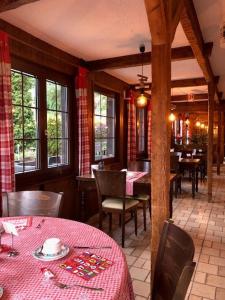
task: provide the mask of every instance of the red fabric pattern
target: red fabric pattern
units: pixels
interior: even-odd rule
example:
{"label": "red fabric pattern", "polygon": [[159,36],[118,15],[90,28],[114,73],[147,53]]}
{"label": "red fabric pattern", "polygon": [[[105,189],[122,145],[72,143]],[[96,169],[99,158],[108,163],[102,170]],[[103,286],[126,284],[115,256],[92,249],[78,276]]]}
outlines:
{"label": "red fabric pattern", "polygon": [[148,134],[147,139],[147,150],[148,156],[150,159],[151,155],[151,151],[152,141],[151,124],[151,117],[152,113],[151,108],[151,104],[149,100],[148,108],[147,123],[148,128],[147,131]]}
{"label": "red fabric pattern", "polygon": [[79,150],[79,175],[81,175],[86,174],[90,172],[90,140],[88,124],[88,114],[87,91],[87,79],[88,71],[85,69],[80,67],[78,75],[75,80],[76,93],[76,97],[78,110],[78,128]]}
{"label": "red fabric pattern", "polygon": [[1,206],[2,192],[9,192],[14,190],[15,186],[14,158],[13,126],[12,106],[11,91],[11,70],[9,48],[8,41],[8,37],[6,33],[0,31],[0,215],[1,213]]}
{"label": "red fabric pattern", "polygon": [[128,103],[128,145],[127,149],[128,153],[128,162],[136,160],[136,112],[135,101],[133,91],[130,91],[130,99]]}

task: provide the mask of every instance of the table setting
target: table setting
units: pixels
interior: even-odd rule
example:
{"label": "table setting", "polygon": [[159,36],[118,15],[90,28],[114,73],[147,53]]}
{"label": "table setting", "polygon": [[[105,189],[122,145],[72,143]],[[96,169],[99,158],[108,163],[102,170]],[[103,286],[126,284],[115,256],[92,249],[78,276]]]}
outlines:
{"label": "table setting", "polygon": [[[125,257],[119,246],[107,235],[101,231],[93,227],[86,224],[69,220],[49,217],[29,217],[0,218],[0,230],[1,234],[0,245],[0,261],[1,265],[0,280],[0,299],[16,299],[21,300],[38,299],[42,300],[65,299],[90,300],[101,299],[133,300],[134,296],[130,277]],[[10,251],[15,251],[16,255],[10,255]]]}

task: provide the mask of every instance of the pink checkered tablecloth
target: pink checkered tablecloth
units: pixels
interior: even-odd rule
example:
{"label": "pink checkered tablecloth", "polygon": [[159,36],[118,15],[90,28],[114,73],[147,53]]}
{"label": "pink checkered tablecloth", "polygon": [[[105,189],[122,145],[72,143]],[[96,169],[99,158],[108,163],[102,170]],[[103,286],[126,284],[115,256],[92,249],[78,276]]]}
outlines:
{"label": "pink checkered tablecloth", "polygon": [[[14,248],[19,252],[19,256],[15,257],[8,257],[6,253],[0,253],[0,284],[4,289],[4,294],[2,299],[19,300],[58,300],[62,299],[89,300],[134,300],[134,296],[130,277],[125,257],[119,246],[107,235],[101,231],[93,227],[86,224],[64,219],[45,217],[45,221],[40,230],[35,227],[42,221],[42,217],[33,217],[31,226],[23,230],[19,231],[19,236],[14,238]],[[60,268],[59,264],[71,257],[81,253],[85,250],[72,248],[77,245],[82,246],[112,246],[112,249],[94,249],[89,251],[113,261],[113,265],[88,281],[83,280],[83,279]],[[44,262],[37,260],[32,256],[32,252],[40,246],[46,239],[52,237],[59,237],[64,244],[70,246],[70,251],[68,255],[60,260],[49,262]],[[50,280],[46,281],[40,269],[44,267],[49,268],[56,276],[58,281],[68,284],[80,284],[95,287],[100,287],[105,290],[100,292],[77,287],[66,289],[61,289],[52,284]],[[3,232],[2,237],[2,244],[11,245],[11,236]],[[0,222],[8,218],[0,218]]]}
{"label": "pink checkered tablecloth", "polygon": [[126,194],[132,196],[133,194],[133,182],[138,179],[145,175],[146,174],[148,173],[146,172],[131,171],[127,171],[126,182]]}

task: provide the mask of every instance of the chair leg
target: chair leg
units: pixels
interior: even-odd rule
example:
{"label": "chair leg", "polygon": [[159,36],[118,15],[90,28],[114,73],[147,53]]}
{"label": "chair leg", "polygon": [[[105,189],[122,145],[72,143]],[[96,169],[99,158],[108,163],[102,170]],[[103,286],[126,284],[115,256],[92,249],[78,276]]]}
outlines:
{"label": "chair leg", "polygon": [[143,206],[143,213],[144,225],[144,229],[146,232],[146,202],[144,201],[142,202]]}
{"label": "chair leg", "polygon": [[113,231],[112,230],[112,213],[109,213],[109,232]]}
{"label": "chair leg", "polygon": [[148,202],[149,206],[148,204],[149,208],[149,214],[151,219],[151,200],[149,198]]}
{"label": "chair leg", "polygon": [[134,216],[135,228],[135,234],[137,237],[137,207],[134,212]]}
{"label": "chair leg", "polygon": [[125,212],[123,212],[122,215],[122,248],[124,248],[125,236]]}
{"label": "chair leg", "polygon": [[121,218],[121,214],[119,214],[119,226],[120,228],[122,223]]}

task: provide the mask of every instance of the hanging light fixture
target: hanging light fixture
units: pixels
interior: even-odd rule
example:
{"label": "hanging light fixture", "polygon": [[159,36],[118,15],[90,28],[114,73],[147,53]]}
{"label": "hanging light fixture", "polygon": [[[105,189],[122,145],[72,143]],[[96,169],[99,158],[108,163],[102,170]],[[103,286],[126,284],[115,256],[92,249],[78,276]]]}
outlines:
{"label": "hanging light fixture", "polygon": [[176,120],[176,118],[174,114],[172,113],[170,113],[169,117],[169,121],[172,122]]}
{"label": "hanging light fixture", "polygon": [[147,100],[148,100],[144,92],[145,83],[147,82],[148,77],[144,76],[143,73],[143,57],[145,50],[145,46],[141,44],[139,49],[141,53],[142,69],[142,74],[137,74],[138,78],[139,76],[140,88],[140,95],[137,97],[136,102],[137,107],[142,108],[146,106],[147,104]]}

